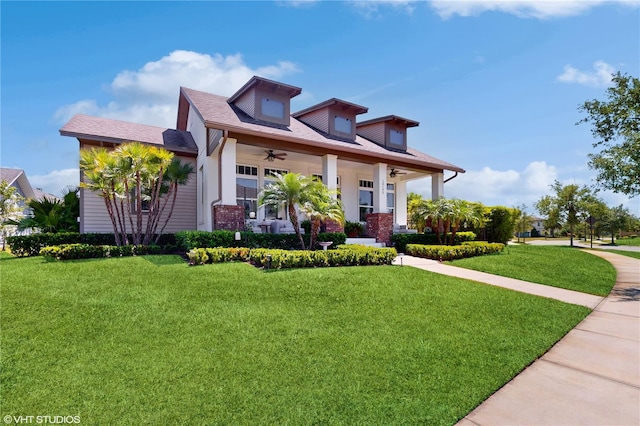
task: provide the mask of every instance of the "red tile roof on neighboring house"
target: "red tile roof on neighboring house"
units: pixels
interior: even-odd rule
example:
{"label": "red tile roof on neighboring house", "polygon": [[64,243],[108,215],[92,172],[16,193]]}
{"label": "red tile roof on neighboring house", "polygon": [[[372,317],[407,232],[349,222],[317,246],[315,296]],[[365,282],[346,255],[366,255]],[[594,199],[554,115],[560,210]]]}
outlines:
{"label": "red tile roof on neighboring house", "polygon": [[400,165],[418,170],[447,170],[464,173],[464,169],[411,148],[404,152],[388,150],[373,142],[360,136],[356,136],[355,142],[346,141],[331,137],[319,131],[292,117],[288,127],[254,119],[229,103],[226,97],[182,87],[181,93],[193,107],[207,127],[214,128],[251,136],[265,137],[314,148],[343,157],[347,155],[350,159],[359,158],[369,161],[375,160],[387,163]]}
{"label": "red tile roof on neighboring house", "polygon": [[189,132],[133,123],[111,119],[77,114],[59,130],[61,135],[74,137],[83,140],[113,143],[120,143],[128,141],[134,141],[162,146],[168,150],[178,153],[191,154],[197,154],[197,146]]}

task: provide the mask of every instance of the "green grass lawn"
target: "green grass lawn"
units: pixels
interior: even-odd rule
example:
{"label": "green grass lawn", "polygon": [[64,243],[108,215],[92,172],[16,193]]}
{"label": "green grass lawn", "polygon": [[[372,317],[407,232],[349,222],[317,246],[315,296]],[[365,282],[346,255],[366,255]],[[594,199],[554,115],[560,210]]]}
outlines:
{"label": "green grass lawn", "polygon": [[42,258],[1,259],[1,415],[79,415],[83,424],[99,425],[186,424],[280,425],[329,424],[335,425],[454,424],[548,349],[591,311],[585,308],[406,267],[390,266],[312,269],[265,272],[241,263],[188,267],[178,256],[148,256],[46,263]]}
{"label": "green grass lawn", "polygon": [[615,240],[615,244],[618,245],[636,246],[640,246],[640,237],[632,237],[628,238],[622,238]]}
{"label": "green grass lawn", "polygon": [[458,260],[451,262],[452,265],[508,277],[607,297],[615,283],[616,275],[615,268],[605,260],[575,248],[563,246],[508,245],[502,253],[498,254]]}
{"label": "green grass lawn", "polygon": [[607,249],[605,250],[600,250],[603,251],[618,254],[625,256],[632,257],[638,259],[640,259],[640,251],[631,251],[621,250]]}

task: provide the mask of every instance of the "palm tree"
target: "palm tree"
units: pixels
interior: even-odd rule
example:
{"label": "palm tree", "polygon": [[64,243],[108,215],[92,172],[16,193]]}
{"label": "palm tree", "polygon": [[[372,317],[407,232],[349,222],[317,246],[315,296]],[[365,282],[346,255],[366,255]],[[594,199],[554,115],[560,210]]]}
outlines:
{"label": "palm tree", "polygon": [[170,197],[171,199],[171,206],[166,217],[163,225],[160,231],[157,235],[155,241],[157,243],[168,223],[172,215],[176,200],[178,187],[187,183],[193,171],[193,166],[188,163],[182,163],[179,159],[174,158],[166,170],[164,180],[170,182],[165,187],[167,192],[162,206],[156,220],[154,227],[148,231],[145,237],[153,235],[157,226],[158,221],[167,204]]}
{"label": "palm tree", "polygon": [[116,165],[116,159],[104,148],[80,149],[80,169],[83,173],[85,178],[80,184],[81,188],[85,188],[97,193],[103,199],[107,212],[112,223],[116,245],[124,245],[128,244],[128,240],[126,224],[124,213],[123,196],[124,191],[120,180],[120,174]]}
{"label": "palm tree", "polygon": [[456,199],[451,199],[448,204],[450,207],[449,215],[451,232],[450,237],[449,244],[453,245],[457,231],[459,230],[461,226],[475,226],[480,224],[483,218],[482,211],[482,205],[478,206],[477,203],[472,203],[464,200]]}
{"label": "palm tree", "polygon": [[302,248],[305,249],[305,246],[300,229],[296,206],[300,204],[304,197],[305,192],[309,186],[314,182],[310,179],[297,173],[287,173],[283,175],[274,172],[275,181],[266,185],[262,190],[259,197],[259,202],[260,206],[285,207],[287,210],[289,218],[294,228]]}
{"label": "palm tree", "polygon": [[326,185],[319,181],[313,181],[308,187],[304,194],[300,209],[308,216],[311,223],[310,241],[309,248],[314,250],[316,241],[322,221],[333,220],[338,222],[342,225],[345,219],[343,207],[341,202],[336,196],[338,191],[330,191]]}

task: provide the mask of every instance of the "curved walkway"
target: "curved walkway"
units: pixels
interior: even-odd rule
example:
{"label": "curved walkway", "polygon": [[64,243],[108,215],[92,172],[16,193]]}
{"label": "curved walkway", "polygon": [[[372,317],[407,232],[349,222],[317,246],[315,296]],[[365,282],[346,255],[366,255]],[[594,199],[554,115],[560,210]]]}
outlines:
{"label": "curved walkway", "polygon": [[640,425],[640,260],[608,252],[585,250],[610,262],[617,271],[616,284],[608,297],[604,298],[463,269],[409,256],[396,259],[396,263],[499,286],[590,307],[595,310],[546,353],[466,416],[457,424],[461,426],[539,425]]}

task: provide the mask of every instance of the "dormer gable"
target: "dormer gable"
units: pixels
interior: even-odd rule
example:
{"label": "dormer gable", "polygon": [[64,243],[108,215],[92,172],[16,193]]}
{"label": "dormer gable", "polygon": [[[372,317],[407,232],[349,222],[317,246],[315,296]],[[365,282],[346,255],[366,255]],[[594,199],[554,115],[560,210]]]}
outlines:
{"label": "dormer gable", "polygon": [[332,136],[351,141],[355,141],[356,133],[356,115],[368,112],[368,108],[341,100],[336,98],[331,99],[305,109],[293,114],[293,117],[318,130]]}
{"label": "dormer gable", "polygon": [[369,120],[362,122],[356,124],[357,134],[372,141],[377,144],[388,149],[400,151],[407,151],[407,128],[419,126],[419,122],[392,115]]}
{"label": "dormer gable", "polygon": [[290,126],[290,99],[301,93],[301,88],[288,85],[256,76],[254,76],[247,83],[228,99],[228,103],[235,106],[247,114],[254,119],[287,126]]}

